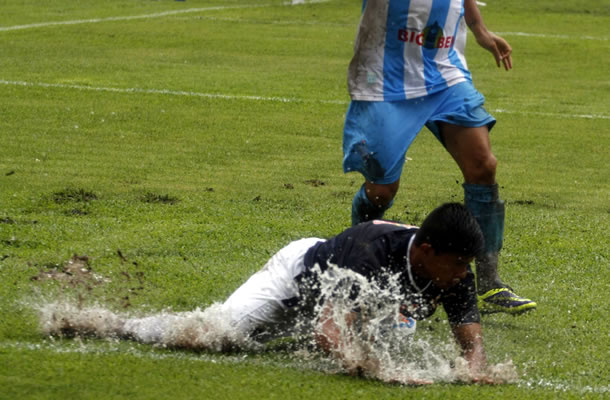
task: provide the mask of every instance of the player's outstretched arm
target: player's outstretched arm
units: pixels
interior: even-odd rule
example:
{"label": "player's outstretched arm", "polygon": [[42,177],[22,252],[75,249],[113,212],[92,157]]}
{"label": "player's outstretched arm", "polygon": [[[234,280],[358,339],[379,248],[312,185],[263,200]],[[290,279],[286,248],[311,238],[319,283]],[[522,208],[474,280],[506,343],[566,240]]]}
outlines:
{"label": "player's outstretched arm", "polygon": [[512,69],[512,49],[508,42],[501,37],[489,31],[485,25],[479,10],[476,4],[476,0],[464,0],[465,20],[468,26],[474,35],[479,45],[492,53],[499,68],[502,64],[507,71]]}

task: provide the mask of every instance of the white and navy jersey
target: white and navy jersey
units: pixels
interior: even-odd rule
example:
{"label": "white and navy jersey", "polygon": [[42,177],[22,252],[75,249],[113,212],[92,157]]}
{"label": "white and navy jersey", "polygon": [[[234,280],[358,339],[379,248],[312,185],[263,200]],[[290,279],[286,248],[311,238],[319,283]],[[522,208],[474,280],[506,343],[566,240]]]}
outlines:
{"label": "white and navy jersey", "polygon": [[355,43],[354,55],[349,66],[348,79],[349,92],[352,100],[377,101],[394,101],[415,98],[434,93],[461,82],[471,81],[464,54],[467,32],[464,16],[463,0],[364,0],[363,10]]}
{"label": "white and navy jersey", "polygon": [[315,286],[317,278],[314,266],[318,265],[321,271],[325,271],[331,264],[354,271],[370,280],[374,280],[382,287],[387,287],[389,275],[398,275],[401,298],[401,313],[419,320],[429,317],[434,313],[438,305],[442,305],[446,312],[450,323],[455,325],[480,321],[473,273],[469,270],[468,275],[456,285],[448,289],[443,290],[435,286],[431,280],[409,273],[409,262],[407,258],[407,249],[418,228],[387,221],[375,220],[359,224],[330,239],[316,244],[305,253],[304,261],[305,271],[295,279],[301,285]]}

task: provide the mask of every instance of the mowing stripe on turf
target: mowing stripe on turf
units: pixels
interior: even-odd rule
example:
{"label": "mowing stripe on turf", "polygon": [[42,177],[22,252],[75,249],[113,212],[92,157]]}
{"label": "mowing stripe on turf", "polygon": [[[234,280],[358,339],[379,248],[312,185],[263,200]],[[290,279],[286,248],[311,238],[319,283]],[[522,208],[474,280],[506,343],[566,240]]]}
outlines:
{"label": "mowing stripe on turf", "polygon": [[[255,4],[252,5],[218,6],[165,11],[156,13],[127,16],[120,16],[100,18],[60,21],[53,21],[29,24],[10,26],[4,27],[0,27],[0,32],[5,31],[11,31],[47,27],[52,26],[71,25],[118,21],[125,21],[143,19],[159,18],[173,15],[211,11],[233,9],[271,7],[279,5],[277,4]],[[321,3],[327,0],[314,0],[307,3]],[[285,2],[280,5],[287,6],[299,3]]]}
{"label": "mowing stripe on turf", "polygon": [[[229,17],[222,17],[204,16],[200,17],[190,16],[186,17],[176,17],[176,19],[185,20],[199,19],[217,22],[226,22],[233,23],[233,22],[249,24],[255,24],[263,22],[266,24],[277,25],[319,26],[330,27],[345,27],[354,28],[356,23],[320,22],[322,21],[291,20],[259,20]],[[508,32],[494,32],[502,36],[514,36],[538,38],[569,40],[579,40],[608,41],[610,39],[606,37],[600,37],[587,35],[575,36],[556,34],[517,32],[506,31]]]}
{"label": "mowing stripe on turf", "polygon": [[[178,10],[171,10],[157,13],[126,16],[121,16],[63,21],[53,21],[11,26],[4,27],[0,27],[0,32],[30,29],[54,26],[70,25],[94,23],[143,19],[159,18],[183,14],[211,11],[249,8],[272,7],[279,4],[254,4],[252,5],[214,6],[209,7],[193,8]],[[515,36],[559,39],[568,40],[588,40],[609,41],[608,37],[584,36],[574,36],[558,34],[533,33],[523,32],[496,32],[497,34],[505,36]],[[353,26],[353,24],[321,23],[317,22],[291,21],[272,21],[273,24],[289,25],[294,24],[341,26]],[[303,4],[303,2],[295,1],[287,1],[280,4],[283,6],[291,6]],[[236,21],[248,24],[249,20],[238,20],[230,18],[216,18],[217,20]],[[325,3],[330,0],[309,0],[305,3]]]}
{"label": "mowing stripe on turf", "polygon": [[[98,87],[82,85],[53,83],[14,81],[4,80],[0,79],[0,85],[32,87],[55,88],[102,92],[123,93],[128,94],[132,93],[195,97],[214,99],[255,101],[271,102],[294,103],[317,103],[326,104],[345,105],[349,104],[349,100],[326,100],[322,99],[316,100],[274,96],[270,97],[263,96],[243,95],[235,95],[216,93],[205,93],[189,91],[180,91],[165,89],[122,88],[106,87]],[[534,115],[553,118],[583,119],[600,120],[610,120],[610,116],[601,114],[574,114],[541,112],[519,111],[501,109],[493,109],[492,112],[501,113],[527,115]]]}
{"label": "mowing stripe on turf", "polygon": [[[111,341],[103,343],[81,341],[67,342],[46,341],[33,343],[14,341],[16,342],[0,342],[0,350],[35,351],[49,351],[57,353],[102,354],[116,354],[121,353],[127,356],[145,359],[162,360],[181,360],[192,362],[220,363],[226,365],[236,364],[258,366],[289,367],[304,371],[308,370],[332,373],[332,368],[326,369],[324,360],[304,360],[300,358],[288,359],[281,361],[262,359],[245,355],[190,353],[186,351],[157,351],[153,346],[147,347],[135,343],[127,349],[121,346],[118,341]],[[583,394],[605,394],[610,393],[610,386],[583,386],[561,381],[538,378],[530,378],[517,381],[517,387],[528,389],[544,389],[556,392],[569,392]],[[332,367],[329,363],[327,367]]]}

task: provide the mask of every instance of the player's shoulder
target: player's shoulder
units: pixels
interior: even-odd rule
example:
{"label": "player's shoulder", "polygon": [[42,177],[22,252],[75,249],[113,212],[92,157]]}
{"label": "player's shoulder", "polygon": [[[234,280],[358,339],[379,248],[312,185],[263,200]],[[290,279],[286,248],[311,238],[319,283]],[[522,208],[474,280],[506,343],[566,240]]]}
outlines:
{"label": "player's shoulder", "polygon": [[369,240],[386,240],[395,241],[408,240],[419,228],[416,226],[395,221],[378,219],[370,221],[357,225],[356,228],[360,232],[356,235]]}
{"label": "player's shoulder", "polygon": [[362,242],[371,242],[379,240],[389,240],[398,239],[402,237],[409,237],[417,231],[418,227],[389,220],[373,220],[358,224],[349,228],[336,237],[340,240],[345,240],[349,242],[353,241]]}
{"label": "player's shoulder", "polygon": [[391,228],[399,230],[402,229],[408,229],[410,230],[415,229],[419,229],[419,227],[414,225],[407,224],[395,221],[378,219],[376,220],[371,221],[371,224],[388,228]]}

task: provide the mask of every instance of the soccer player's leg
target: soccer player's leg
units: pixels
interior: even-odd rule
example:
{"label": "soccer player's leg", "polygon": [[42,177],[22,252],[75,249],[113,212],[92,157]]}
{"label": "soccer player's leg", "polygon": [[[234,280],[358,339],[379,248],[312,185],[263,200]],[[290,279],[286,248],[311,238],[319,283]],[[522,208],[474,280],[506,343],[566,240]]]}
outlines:
{"label": "soccer player's leg", "polygon": [[518,296],[512,289],[503,283],[498,274],[498,257],[502,246],[505,214],[504,202],[499,198],[498,186],[495,182],[495,168],[496,162],[489,146],[487,127],[470,128],[451,126],[445,126],[445,142],[448,149],[462,170],[466,182],[463,186],[465,195],[465,204],[473,214],[480,226],[485,238],[485,254],[476,260],[477,283],[477,289],[479,296],[479,306],[481,313],[487,313],[504,312],[512,314],[519,314],[536,308],[536,304],[529,299]]}
{"label": "soccer player's leg", "polygon": [[[464,176],[465,204],[477,219],[485,238],[485,254],[476,260],[477,284],[480,312],[485,313],[505,312],[511,314],[519,314],[536,308],[536,303],[529,299],[518,296],[511,288],[503,283],[498,274],[498,256],[502,246],[505,214],[503,201],[499,198],[498,187],[495,178],[497,161],[491,150],[489,131],[496,121],[481,107],[485,99],[469,84],[462,84],[452,88],[447,92],[455,92],[443,106],[445,110],[435,121],[427,125],[438,137],[459,166]],[[456,99],[462,99],[453,106],[452,102]]]}
{"label": "soccer player's leg", "polygon": [[352,200],[352,226],[365,221],[382,218],[386,210],[392,206],[394,197],[397,191],[407,149],[417,134],[421,129],[425,120],[420,118],[409,120],[405,115],[419,115],[419,112],[409,112],[408,108],[414,103],[410,101],[382,102],[352,101],[347,113],[344,130],[343,145],[344,155],[343,164],[344,172],[358,171],[365,177],[365,182],[359,189]]}
{"label": "soccer player's leg", "polygon": [[503,201],[499,199],[498,190],[498,185],[472,184],[464,183],[465,203],[478,221],[486,240],[485,254],[476,260],[477,283],[479,298],[479,306],[481,313],[486,314],[501,312],[512,314],[518,314],[536,309],[536,303],[529,299],[519,296],[508,286],[503,283],[498,274],[498,257],[502,245],[505,214]]}

